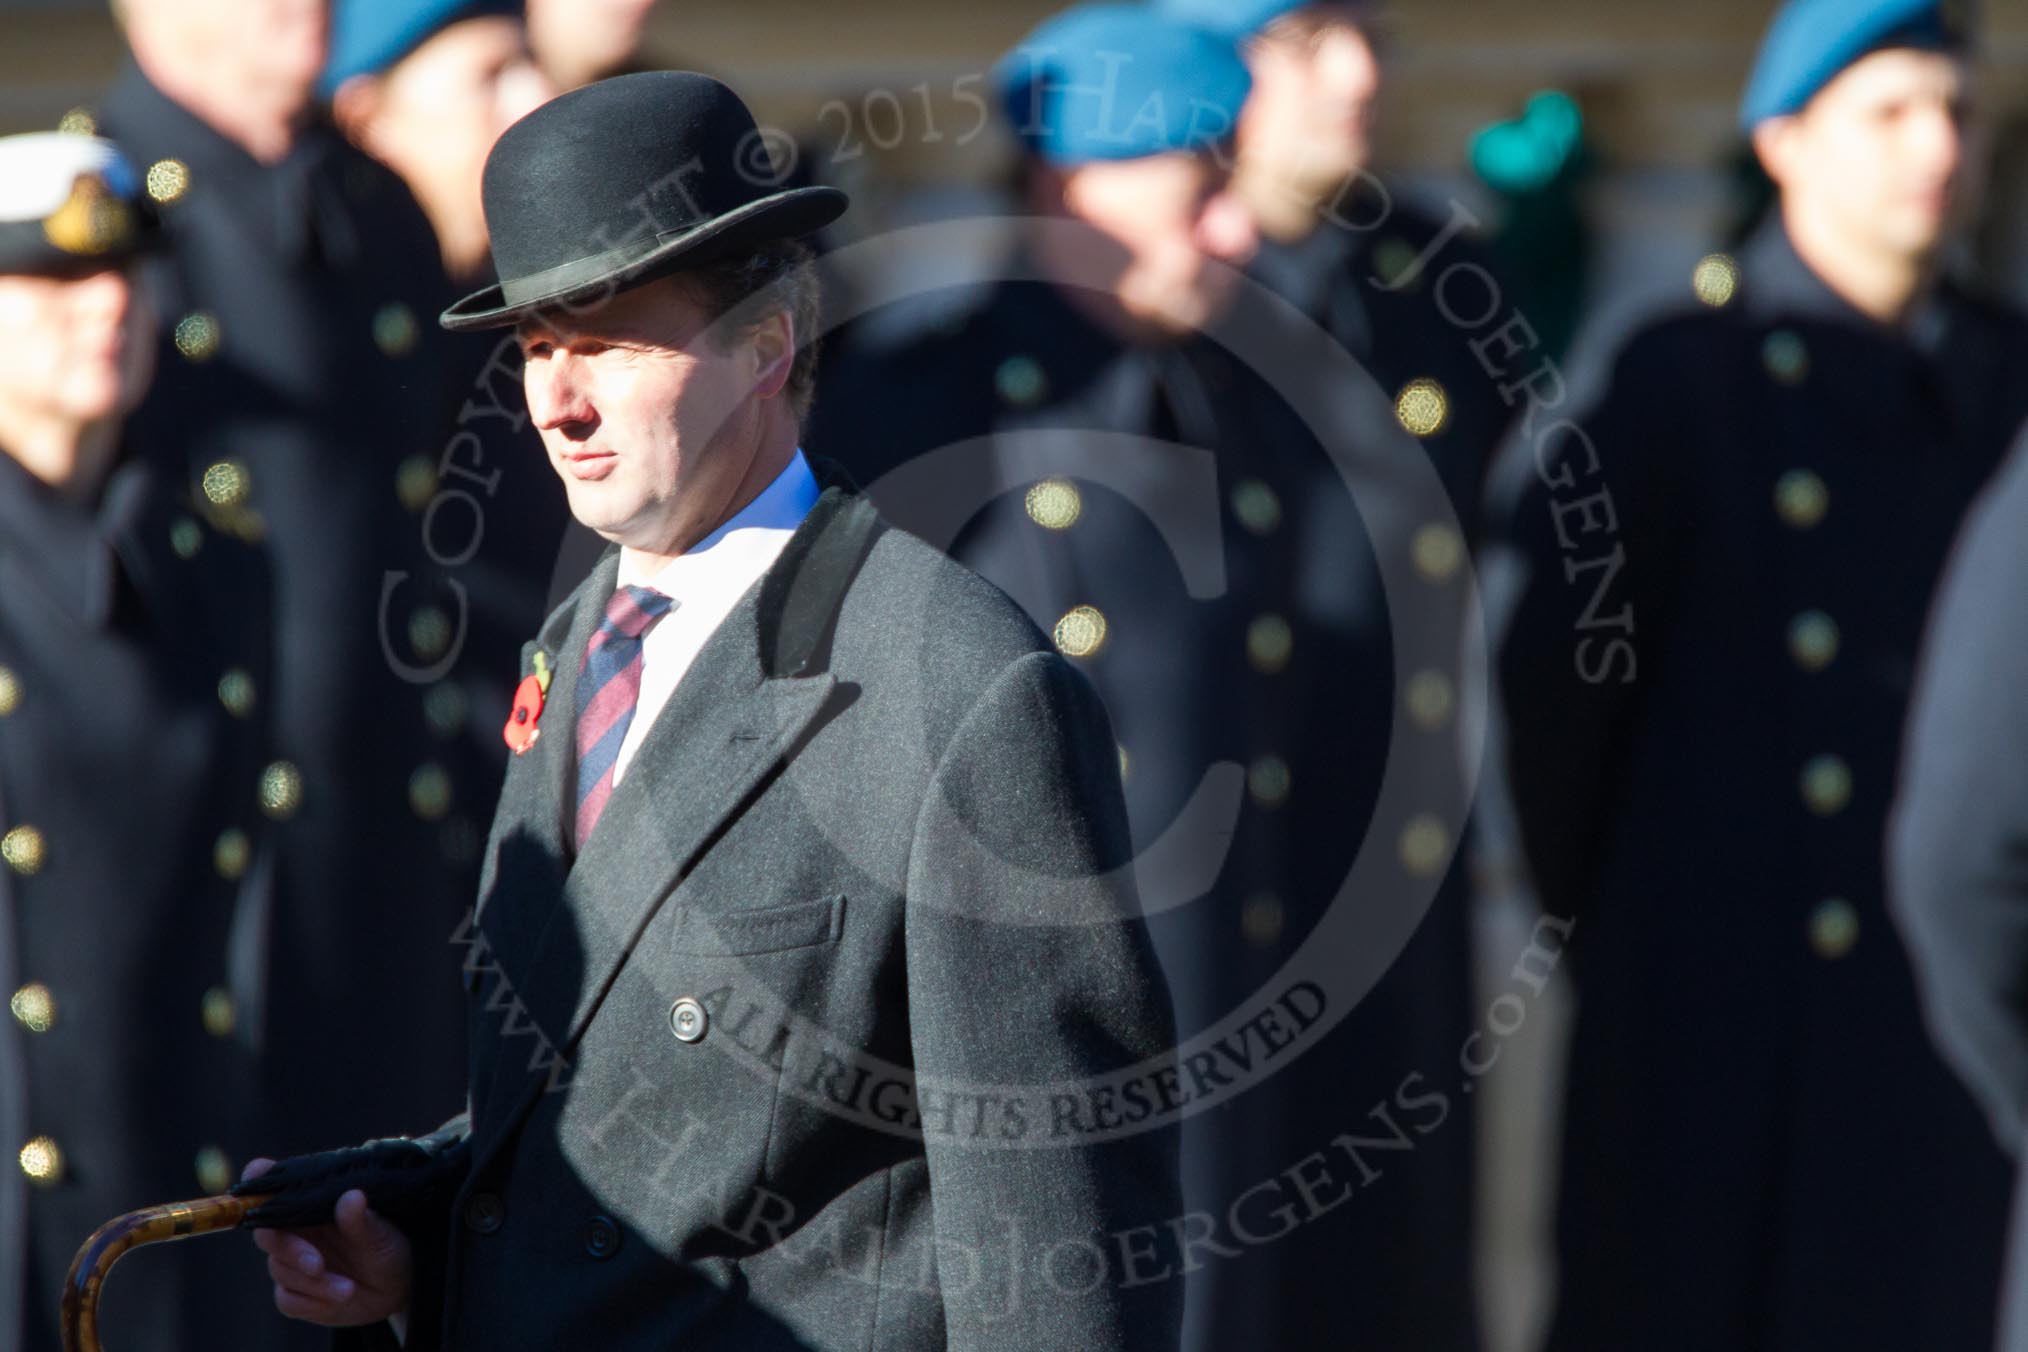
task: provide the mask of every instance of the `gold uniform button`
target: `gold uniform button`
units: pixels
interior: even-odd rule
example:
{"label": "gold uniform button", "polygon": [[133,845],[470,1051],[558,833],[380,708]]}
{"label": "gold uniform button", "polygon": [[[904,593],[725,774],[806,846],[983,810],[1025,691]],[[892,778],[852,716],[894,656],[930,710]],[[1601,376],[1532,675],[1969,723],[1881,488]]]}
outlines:
{"label": "gold uniform button", "polygon": [[1778,514],[1785,523],[1797,530],[1811,529],[1821,522],[1828,510],[1828,489],[1822,477],[1809,470],[1792,470],[1782,475],[1775,485],[1775,505]]}
{"label": "gold uniform button", "polygon": [[1270,948],[1281,938],[1285,925],[1285,913],[1281,899],[1270,893],[1261,893],[1251,897],[1243,904],[1240,919],[1242,933],[1247,942],[1258,948]]}
{"label": "gold uniform button", "polygon": [[1452,682],[1443,672],[1431,669],[1419,672],[1410,678],[1404,689],[1404,705],[1412,721],[1421,729],[1434,731],[1447,723],[1455,706],[1455,694]]}
{"label": "gold uniform button", "polygon": [[170,541],[172,549],[178,557],[187,561],[195,557],[203,543],[203,530],[196,521],[187,517],[179,517],[172,524],[170,531]]}
{"label": "gold uniform button", "polygon": [[1411,541],[1412,558],[1417,569],[1428,582],[1441,584],[1451,579],[1462,565],[1465,551],[1462,539],[1456,529],[1444,523],[1429,523],[1418,529]]}
{"label": "gold uniform button", "polygon": [[1061,531],[1073,525],[1081,517],[1082,503],[1080,491],[1072,481],[1061,478],[1051,478],[1040,481],[1029,489],[1025,497],[1025,509],[1035,523],[1047,529]]}
{"label": "gold uniform button", "polygon": [[282,760],[271,763],[262,773],[259,784],[259,798],[263,812],[274,820],[286,820],[300,808],[303,788],[301,773],[293,763]]}
{"label": "gold uniform button", "polygon": [[38,1034],[48,1032],[56,1022],[56,1007],[52,992],[42,982],[29,982],[17,990],[10,999],[10,1010],[17,1022],[29,1032]]}
{"label": "gold uniform button", "polygon": [[428,504],[437,491],[439,476],[437,465],[426,455],[414,455],[403,460],[397,468],[395,487],[397,498],[406,509],[412,512],[421,512]]}
{"label": "gold uniform button", "polygon": [[1282,509],[1277,495],[1269,485],[1259,479],[1248,479],[1236,484],[1232,494],[1231,505],[1235,517],[1245,529],[1258,536],[1268,536],[1277,529],[1282,519]]}
{"label": "gold uniform button", "polygon": [[249,838],[245,832],[237,828],[228,828],[220,834],[215,843],[213,860],[215,870],[220,876],[229,880],[237,880],[245,874],[250,861],[251,847]]}
{"label": "gold uniform button", "polygon": [[1031,406],[1041,401],[1048,393],[1047,377],[1040,365],[1030,357],[1017,355],[1006,360],[997,369],[995,375],[995,389],[1004,403],[1019,407]]}
{"label": "gold uniform button", "polygon": [[1845,899],[1835,898],[1822,902],[1810,916],[1809,935],[1811,946],[1818,955],[1827,960],[1835,960],[1846,955],[1854,945],[1858,936],[1859,920],[1856,909]]}
{"label": "gold uniform button", "polygon": [[31,1182],[41,1186],[54,1186],[62,1181],[66,1169],[62,1150],[52,1137],[41,1135],[30,1140],[19,1149],[18,1161],[21,1171]]}
{"label": "gold uniform button", "polygon": [[377,311],[372,322],[373,339],[383,355],[392,359],[407,355],[415,347],[420,331],[416,317],[411,308],[401,302],[389,302]]}
{"label": "gold uniform button", "polygon": [[1769,335],[1764,342],[1762,352],[1764,364],[1771,377],[1783,384],[1793,386],[1800,385],[1807,377],[1809,370],[1809,359],[1806,346],[1798,335],[1788,330],[1777,330]]}
{"label": "gold uniform button", "polygon": [[449,774],[437,763],[425,763],[412,774],[408,787],[408,795],[411,808],[419,818],[430,821],[438,820],[448,812],[452,797],[452,786]]}
{"label": "gold uniform button", "polygon": [[1403,865],[1413,877],[1432,877],[1443,869],[1449,853],[1451,841],[1450,834],[1440,819],[1433,815],[1425,813],[1414,816],[1405,827],[1399,841],[1399,852]]}
{"label": "gold uniform button", "polygon": [[60,119],[56,127],[59,132],[73,135],[92,136],[97,134],[97,122],[95,116],[90,109],[83,107],[76,107],[67,111]]}
{"label": "gold uniform button", "polygon": [[5,717],[14,713],[20,704],[22,696],[22,687],[19,679],[12,669],[0,665],[0,717]]}
{"label": "gold uniform button", "polygon": [[451,619],[442,609],[434,606],[422,606],[411,615],[408,626],[408,637],[413,650],[424,662],[434,662],[447,652],[454,636],[454,629]]}
{"label": "gold uniform button", "polygon": [[199,1188],[208,1195],[216,1195],[226,1192],[234,1182],[233,1163],[224,1150],[215,1145],[206,1145],[199,1149],[194,1160],[194,1171]]}
{"label": "gold uniform button", "polygon": [[201,999],[200,1010],[202,1026],[209,1035],[216,1038],[224,1038],[231,1035],[236,1025],[236,1005],[230,992],[224,986],[212,986],[205,991]]}
{"label": "gold uniform button", "polygon": [[151,200],[164,205],[173,204],[185,195],[190,185],[190,174],[186,163],[174,158],[164,158],[151,164],[145,174],[145,189]]}
{"label": "gold uniform button", "polygon": [[1835,816],[1849,804],[1853,786],[1852,776],[1848,765],[1839,756],[1826,754],[1814,757],[1806,763],[1801,776],[1801,793],[1806,804],[1813,813],[1825,817]]}
{"label": "gold uniform button", "polygon": [[1292,776],[1288,764],[1281,757],[1270,755],[1257,758],[1248,769],[1248,789],[1255,801],[1263,807],[1274,808],[1286,802],[1291,790]]}
{"label": "gold uniform button", "polygon": [[173,330],[173,342],[180,355],[193,362],[204,362],[216,355],[222,340],[222,333],[217,317],[206,311],[193,311],[178,321]]}
{"label": "gold uniform button", "polygon": [[201,478],[200,486],[205,498],[214,505],[223,508],[235,508],[245,504],[251,493],[251,476],[244,464],[235,460],[222,460],[207,467]]}
{"label": "gold uniform button", "polygon": [[1813,610],[1798,615],[1791,621],[1788,632],[1788,646],[1793,659],[1800,668],[1813,673],[1824,669],[1836,658],[1840,644],[1840,632],[1835,622],[1825,612]]}
{"label": "gold uniform button", "polygon": [[244,718],[250,715],[254,708],[256,697],[255,684],[250,674],[243,669],[235,667],[227,670],[221,677],[218,686],[218,696],[224,708],[235,717]]}
{"label": "gold uniform button", "polygon": [[1700,302],[1712,308],[1723,308],[1735,298],[1740,278],[1740,270],[1736,261],[1728,254],[1714,253],[1703,258],[1694,269],[1692,280],[1693,291]]}
{"label": "gold uniform button", "polygon": [[1395,403],[1396,416],[1403,428],[1418,438],[1427,438],[1440,432],[1448,422],[1449,412],[1448,396],[1442,384],[1435,379],[1426,377],[1410,381],[1398,394]]}
{"label": "gold uniform button", "polygon": [[1097,608],[1087,605],[1079,605],[1057,620],[1053,630],[1053,639],[1058,649],[1070,657],[1083,658],[1096,653],[1107,639],[1108,627],[1105,617]]}
{"label": "gold uniform button", "polygon": [[464,727],[469,717],[470,708],[469,700],[461,686],[451,682],[440,682],[431,686],[424,696],[423,705],[425,719],[434,734],[443,740],[455,737]]}
{"label": "gold uniform button", "polygon": [[1420,274],[1412,280],[1405,280],[1405,275],[1415,264],[1419,255],[1417,249],[1405,240],[1398,237],[1391,237],[1379,243],[1374,252],[1374,262],[1377,275],[1392,289],[1413,290],[1420,285]]}
{"label": "gold uniform button", "polygon": [[1278,674],[1286,668],[1292,655],[1293,637],[1291,626],[1280,615],[1267,614],[1257,617],[1249,626],[1246,642],[1249,661],[1258,670],[1265,674]]}
{"label": "gold uniform button", "polygon": [[42,831],[31,825],[20,825],[0,836],[0,858],[19,875],[30,876],[40,871],[46,860],[46,843]]}

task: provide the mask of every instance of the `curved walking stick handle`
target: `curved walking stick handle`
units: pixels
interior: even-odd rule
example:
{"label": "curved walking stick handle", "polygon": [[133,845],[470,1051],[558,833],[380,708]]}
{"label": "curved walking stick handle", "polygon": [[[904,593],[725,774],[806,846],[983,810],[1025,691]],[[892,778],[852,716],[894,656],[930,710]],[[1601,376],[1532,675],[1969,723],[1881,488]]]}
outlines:
{"label": "curved walking stick handle", "polygon": [[238,1227],[261,1198],[217,1196],[199,1200],[152,1207],[122,1215],[100,1227],[82,1246],[71,1264],[62,1299],[61,1324],[64,1352],[102,1352],[97,1329],[97,1306],[106,1277],[114,1264],[130,1250],[144,1245],[172,1241]]}

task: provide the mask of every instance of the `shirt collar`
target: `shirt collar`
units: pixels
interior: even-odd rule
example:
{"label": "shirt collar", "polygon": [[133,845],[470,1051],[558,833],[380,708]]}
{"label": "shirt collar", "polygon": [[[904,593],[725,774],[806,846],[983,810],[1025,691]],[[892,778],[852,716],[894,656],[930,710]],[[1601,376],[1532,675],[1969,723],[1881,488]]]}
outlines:
{"label": "shirt collar", "polygon": [[686,592],[717,579],[752,573],[757,577],[809,513],[819,495],[819,486],[802,451],[798,449],[789,463],[764,490],[736,514],[687,551],[654,570],[645,569],[632,551],[621,550],[619,580],[622,585],[646,585],[682,601]]}

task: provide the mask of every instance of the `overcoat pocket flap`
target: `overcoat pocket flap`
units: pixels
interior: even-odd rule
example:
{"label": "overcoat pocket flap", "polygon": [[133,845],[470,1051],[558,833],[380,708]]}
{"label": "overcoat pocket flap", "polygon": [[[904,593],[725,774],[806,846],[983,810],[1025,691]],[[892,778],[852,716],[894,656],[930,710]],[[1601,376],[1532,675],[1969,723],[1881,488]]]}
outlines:
{"label": "overcoat pocket flap", "polygon": [[763,954],[835,942],[841,933],[845,896],[840,894],[812,901],[750,910],[708,913],[693,907],[683,908],[672,947],[676,952],[707,956],[733,956]]}

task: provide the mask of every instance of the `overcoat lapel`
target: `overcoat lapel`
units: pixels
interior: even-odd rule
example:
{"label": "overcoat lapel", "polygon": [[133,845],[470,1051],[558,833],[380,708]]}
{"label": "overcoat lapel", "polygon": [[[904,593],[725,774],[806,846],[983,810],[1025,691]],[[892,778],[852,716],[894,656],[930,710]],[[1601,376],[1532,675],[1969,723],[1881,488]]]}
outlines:
{"label": "overcoat lapel", "polygon": [[[553,1056],[569,1057],[643,931],[700,854],[747,805],[772,770],[790,755],[824,713],[837,681],[821,664],[838,605],[879,524],[869,504],[831,489],[823,495],[778,561],[713,634],[652,726],[548,910],[516,993],[534,1027],[552,1046],[531,1062],[526,1039],[502,1038],[496,1049],[488,1105],[475,1120],[475,1164],[481,1164],[553,1078]],[[603,561],[579,596],[552,690],[574,716],[576,667],[618,576],[616,553]],[[574,757],[567,719],[536,805],[545,831],[553,818],[558,841],[565,841],[573,797]]]}

